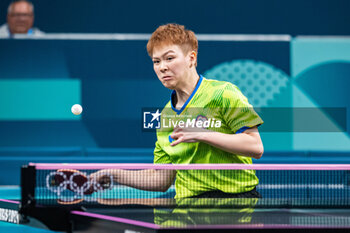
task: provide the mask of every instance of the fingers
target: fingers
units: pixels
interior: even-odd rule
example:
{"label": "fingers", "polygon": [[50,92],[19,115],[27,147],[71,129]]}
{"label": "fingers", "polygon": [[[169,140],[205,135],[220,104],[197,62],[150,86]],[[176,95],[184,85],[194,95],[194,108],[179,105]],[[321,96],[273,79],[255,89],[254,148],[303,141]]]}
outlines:
{"label": "fingers", "polygon": [[192,130],[194,129],[186,128],[175,127],[172,134],[171,133],[171,138],[175,139],[175,141],[178,137],[179,138],[183,136],[188,136],[190,137],[195,131]]}
{"label": "fingers", "polygon": [[180,138],[174,141],[169,145],[174,146],[182,142],[184,142],[183,137]]}
{"label": "fingers", "polygon": [[175,133],[183,131],[183,128],[181,128],[177,126],[173,129],[174,134]]}
{"label": "fingers", "polygon": [[180,133],[182,132],[175,132],[175,131],[171,134],[171,138],[175,140],[182,136],[184,135]]}
{"label": "fingers", "polygon": [[90,180],[94,181],[99,184],[100,184],[103,189],[107,189],[110,188],[110,187],[113,182],[113,177],[110,171],[108,170],[100,170],[100,171],[90,174]]}
{"label": "fingers", "polygon": [[174,141],[169,145],[174,146],[178,144],[184,142],[196,142],[197,140],[195,139],[195,135],[192,133],[180,132],[176,132],[178,133],[174,133],[170,136],[176,141]]}
{"label": "fingers", "polygon": [[111,180],[110,176],[106,175],[102,175],[99,181],[99,182],[103,189],[107,189],[110,188],[112,180],[111,182]]}
{"label": "fingers", "polygon": [[185,141],[185,136],[183,132],[180,131],[182,130],[177,130],[177,132],[174,131],[171,135],[171,138],[175,140],[176,141],[174,141],[169,145],[174,146],[180,143]]}

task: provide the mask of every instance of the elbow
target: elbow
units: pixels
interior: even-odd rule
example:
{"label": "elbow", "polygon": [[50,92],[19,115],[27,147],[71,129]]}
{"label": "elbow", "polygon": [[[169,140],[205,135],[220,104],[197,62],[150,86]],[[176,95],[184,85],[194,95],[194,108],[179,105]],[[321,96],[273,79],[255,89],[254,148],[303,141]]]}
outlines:
{"label": "elbow", "polygon": [[165,192],[171,187],[172,183],[167,183],[163,185],[161,191],[161,192]]}
{"label": "elbow", "polygon": [[257,145],[252,157],[256,159],[260,159],[262,156],[264,152],[264,148],[262,143],[260,143]]}
{"label": "elbow", "polygon": [[262,153],[258,153],[254,154],[253,158],[258,159],[260,159],[262,157],[263,151]]}
{"label": "elbow", "polygon": [[262,156],[264,152],[264,148],[259,134],[256,127],[251,129],[250,130],[250,131],[245,134],[248,134],[250,136],[249,147],[249,154],[248,156],[256,159],[260,159]]}
{"label": "elbow", "polygon": [[169,188],[170,187],[165,187],[159,190],[161,192],[166,192]]}
{"label": "elbow", "polygon": [[158,185],[156,185],[153,189],[153,191],[164,192],[166,192],[170,187],[172,183],[164,182],[159,182]]}
{"label": "elbow", "polygon": [[154,184],[153,188],[154,187],[153,191],[164,192],[165,192],[170,188],[174,181],[175,175],[177,173],[173,173],[173,171],[168,170],[170,171],[164,170],[166,171],[159,172],[154,174],[154,178],[153,180]]}
{"label": "elbow", "polygon": [[161,185],[163,186],[158,186],[155,191],[161,192],[165,192],[169,189],[170,185]]}

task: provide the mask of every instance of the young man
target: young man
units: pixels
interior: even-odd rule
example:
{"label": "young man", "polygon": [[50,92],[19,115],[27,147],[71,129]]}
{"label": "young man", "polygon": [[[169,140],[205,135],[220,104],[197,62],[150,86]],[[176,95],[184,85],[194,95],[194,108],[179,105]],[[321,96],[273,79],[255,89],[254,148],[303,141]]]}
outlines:
{"label": "young man", "polygon": [[[193,32],[178,24],[168,24],[159,27],[152,35],[147,45],[148,54],[152,58],[154,71],[164,86],[173,91],[170,100],[163,110],[161,116],[162,122],[183,122],[178,124],[181,127],[167,127],[163,125],[157,132],[157,140],[154,152],[154,163],[159,164],[222,163],[237,163],[252,164],[252,158],[260,159],[263,152],[263,147],[257,127],[263,122],[236,86],[230,83],[207,79],[199,75],[196,70],[198,49],[198,42]],[[155,170],[133,171],[114,170],[110,171],[113,175],[115,180],[119,183],[142,189],[156,191],[164,191],[168,189],[176,176],[175,186],[176,192],[176,198],[195,197],[260,197],[254,187],[259,183],[254,170],[189,170],[169,171]],[[188,122],[190,127],[183,126]]]}

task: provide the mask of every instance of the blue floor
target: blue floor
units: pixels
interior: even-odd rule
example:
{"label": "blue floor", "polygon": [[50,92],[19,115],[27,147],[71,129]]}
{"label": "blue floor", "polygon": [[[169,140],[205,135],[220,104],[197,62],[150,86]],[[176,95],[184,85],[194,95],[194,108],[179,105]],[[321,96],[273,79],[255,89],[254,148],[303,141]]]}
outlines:
{"label": "blue floor", "polygon": [[[10,233],[8,232],[15,233],[24,233],[22,232],[31,233],[47,233],[54,232],[48,230],[35,228],[27,226],[4,222],[0,221],[0,233]],[[19,200],[20,196],[20,190],[19,186],[0,186],[0,199],[6,199]]]}
{"label": "blue floor", "polygon": [[54,232],[52,231],[41,229],[35,228],[27,226],[14,224],[13,223],[1,222],[0,220],[0,232],[3,233],[10,233],[8,232],[15,233],[24,233],[22,232],[31,233],[47,233],[52,232],[50,233]]}

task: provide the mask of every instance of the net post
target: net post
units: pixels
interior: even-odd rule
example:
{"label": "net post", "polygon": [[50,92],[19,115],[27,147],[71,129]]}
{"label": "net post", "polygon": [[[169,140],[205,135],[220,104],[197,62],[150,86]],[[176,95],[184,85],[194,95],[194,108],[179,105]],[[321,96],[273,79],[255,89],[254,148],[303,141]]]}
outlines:
{"label": "net post", "polygon": [[25,217],[28,213],[28,209],[34,206],[35,204],[35,198],[34,200],[35,195],[36,175],[36,171],[35,166],[29,165],[23,165],[21,168],[21,202],[20,211]]}

